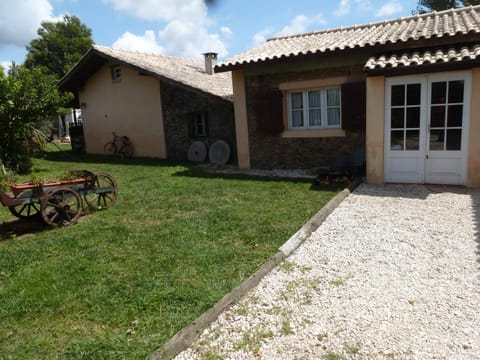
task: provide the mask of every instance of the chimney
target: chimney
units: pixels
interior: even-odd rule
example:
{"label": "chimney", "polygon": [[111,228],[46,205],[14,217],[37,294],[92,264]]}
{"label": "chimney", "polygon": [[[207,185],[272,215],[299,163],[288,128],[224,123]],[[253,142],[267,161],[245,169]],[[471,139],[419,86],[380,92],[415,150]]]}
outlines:
{"label": "chimney", "polygon": [[203,54],[205,59],[205,71],[209,74],[213,74],[213,69],[214,67],[217,63],[217,59],[218,53],[212,52],[208,52]]}

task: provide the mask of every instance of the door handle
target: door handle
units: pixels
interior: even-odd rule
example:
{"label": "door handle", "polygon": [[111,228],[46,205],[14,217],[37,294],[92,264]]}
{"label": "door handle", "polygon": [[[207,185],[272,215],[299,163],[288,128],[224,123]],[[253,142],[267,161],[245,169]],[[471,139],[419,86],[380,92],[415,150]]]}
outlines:
{"label": "door handle", "polygon": [[426,154],[426,159],[429,159],[429,154]]}

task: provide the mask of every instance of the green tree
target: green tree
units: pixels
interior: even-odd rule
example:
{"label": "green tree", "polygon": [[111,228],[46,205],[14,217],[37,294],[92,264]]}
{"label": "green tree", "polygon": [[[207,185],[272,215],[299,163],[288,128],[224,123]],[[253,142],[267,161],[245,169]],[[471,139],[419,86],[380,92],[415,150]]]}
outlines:
{"label": "green tree", "polygon": [[[93,44],[91,29],[81,22],[78,17],[71,15],[65,15],[61,21],[55,22],[43,22],[37,32],[39,37],[31,41],[27,48],[27,53],[25,65],[28,69],[35,69],[40,71],[47,75],[53,76],[57,81],[63,77],[81,58],[90,48]],[[69,93],[62,95],[58,104],[57,114],[61,116],[64,129],[65,127],[65,116],[66,108],[72,108],[73,95]]]}
{"label": "green tree", "polygon": [[81,22],[78,17],[71,15],[64,15],[63,20],[58,22],[43,22],[37,32],[39,37],[31,41],[27,48],[27,54],[25,64],[26,67],[32,69],[39,69],[48,74],[55,75],[57,80],[62,78],[80,59],[83,55],[93,44],[91,29]]}
{"label": "green tree", "polygon": [[480,0],[464,0],[460,1],[462,2],[464,6],[476,5],[480,5]]}
{"label": "green tree", "polygon": [[452,8],[456,8],[464,6],[476,5],[480,5],[480,0],[419,0],[418,2],[416,11],[413,13],[423,13],[435,11],[441,11],[446,10]]}
{"label": "green tree", "polygon": [[0,76],[0,161],[6,167],[16,172],[25,173],[31,171],[31,161],[24,140],[32,135],[32,127],[40,127],[55,115],[62,100],[56,86],[56,80],[54,76],[44,74],[40,69],[31,69],[13,64],[7,76]]}
{"label": "green tree", "polygon": [[446,10],[452,8],[456,8],[462,5],[456,0],[419,0],[417,6],[417,12],[420,13],[424,13],[434,11],[439,11]]}

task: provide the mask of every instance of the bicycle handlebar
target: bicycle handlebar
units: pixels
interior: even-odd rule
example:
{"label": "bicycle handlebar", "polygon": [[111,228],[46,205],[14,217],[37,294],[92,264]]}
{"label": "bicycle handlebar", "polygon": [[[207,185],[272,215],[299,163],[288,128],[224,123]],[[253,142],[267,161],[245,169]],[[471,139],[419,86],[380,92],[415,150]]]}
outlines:
{"label": "bicycle handlebar", "polygon": [[114,137],[114,141],[118,139],[121,139],[129,141],[129,138],[126,136],[117,136],[115,132],[112,132],[112,133]]}

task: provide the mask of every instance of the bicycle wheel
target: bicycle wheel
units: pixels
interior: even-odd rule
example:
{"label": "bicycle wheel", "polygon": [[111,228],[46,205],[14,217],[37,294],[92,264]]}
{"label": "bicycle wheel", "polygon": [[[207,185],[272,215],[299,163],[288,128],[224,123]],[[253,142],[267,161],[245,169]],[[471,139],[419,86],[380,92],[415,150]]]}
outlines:
{"label": "bicycle wheel", "polygon": [[125,157],[129,158],[133,156],[134,150],[133,145],[130,143],[125,143],[121,148],[120,154],[124,157]]}
{"label": "bicycle wheel", "polygon": [[109,142],[105,144],[104,149],[104,153],[107,155],[115,155],[117,152],[116,146],[114,142]]}

